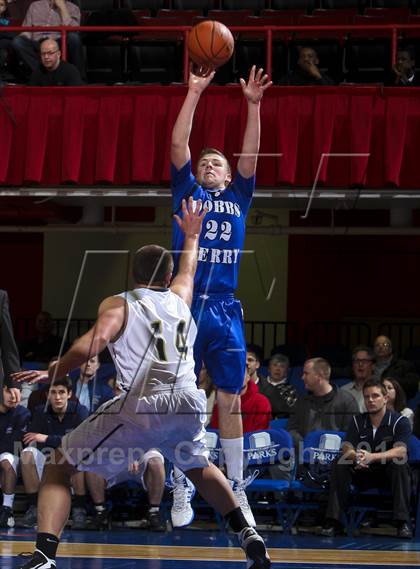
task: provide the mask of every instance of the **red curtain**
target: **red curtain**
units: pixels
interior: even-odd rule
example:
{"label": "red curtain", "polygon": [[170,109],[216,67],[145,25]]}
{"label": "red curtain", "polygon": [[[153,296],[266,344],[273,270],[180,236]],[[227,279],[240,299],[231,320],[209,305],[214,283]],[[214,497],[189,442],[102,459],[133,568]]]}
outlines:
{"label": "red curtain", "polygon": [[[51,88],[6,87],[0,111],[0,184],[16,186],[26,185],[93,184],[127,185],[132,184],[167,185],[169,177],[169,158],[171,129],[186,92],[185,86],[145,86],[141,87],[111,87]],[[420,170],[418,166],[418,149],[420,145],[420,88],[341,87],[273,87],[266,92],[262,106],[262,137],[257,179],[260,186],[312,186],[318,173],[320,184],[332,187],[366,186],[371,187],[420,187]],[[223,149],[234,164],[237,160],[246,119],[246,105],[239,86],[220,87],[211,85],[204,94],[197,110],[191,141],[193,160],[202,146],[214,146]],[[350,153],[370,156],[335,156]],[[6,107],[14,114],[12,122]]]}

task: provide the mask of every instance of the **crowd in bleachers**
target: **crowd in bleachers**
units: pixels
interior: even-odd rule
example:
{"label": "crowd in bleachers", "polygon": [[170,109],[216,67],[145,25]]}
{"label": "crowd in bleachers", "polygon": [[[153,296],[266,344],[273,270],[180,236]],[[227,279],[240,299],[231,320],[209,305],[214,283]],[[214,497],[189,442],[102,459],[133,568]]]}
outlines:
{"label": "crowd in bleachers", "polygon": [[[338,357],[331,365],[323,356],[308,358],[304,351],[292,367],[286,354],[287,346],[274,347],[267,363],[263,357],[262,348],[249,343],[244,385],[240,394],[244,432],[249,446],[257,449],[270,443],[270,429],[285,430],[292,449],[284,461],[271,462],[262,475],[264,480],[273,480],[274,490],[296,488],[301,492],[318,490],[324,497],[322,517],[327,509],[329,522],[320,531],[328,537],[343,530],[350,486],[354,481],[370,489],[383,490],[383,485],[390,490],[393,504],[387,520],[396,523],[398,537],[412,538],[412,507],[418,496],[411,495],[411,487],[416,488],[420,455],[411,474],[405,451],[398,450],[401,467],[390,467],[387,459],[372,466],[362,463],[381,453],[412,445],[411,432],[420,439],[419,375],[414,363],[400,358],[393,351],[391,338],[381,335],[376,338],[372,347],[360,345],[353,348],[350,367]],[[37,495],[44,465],[51,450],[59,446],[61,437],[104,403],[119,393],[113,364],[92,358],[71,376],[49,385],[46,370],[49,362],[54,361],[62,346],[62,339],[54,334],[52,316],[43,310],[35,320],[35,336],[20,342],[21,366],[37,370],[44,381],[37,384],[24,384],[21,394],[9,380],[3,388],[3,401],[0,405],[0,480],[3,498],[0,514],[0,527],[11,527],[15,524],[28,528],[35,527]],[[118,501],[132,485],[147,490],[148,504],[138,526],[160,532],[167,528],[161,507],[166,485],[172,486],[171,519],[174,527],[186,525],[193,519],[192,499],[194,495],[193,484],[184,477],[181,484],[177,482],[178,472],[171,469],[157,449],[151,449],[108,483],[96,474],[80,472],[72,478],[73,492],[72,529],[105,528],[118,509]],[[338,434],[344,442],[343,452],[355,454],[348,468],[332,466],[322,473],[302,458],[315,433]],[[206,392],[208,399],[208,442],[216,461],[221,460],[217,450],[218,411],[211,379],[204,369],[200,377],[200,385]],[[374,416],[371,406],[376,404],[374,397],[387,402],[373,433],[367,421]],[[12,349],[12,338],[6,339],[3,331],[2,363],[6,373],[16,371],[16,361],[9,370],[6,356]],[[15,515],[13,510],[16,487],[25,497],[26,509],[22,515]],[[371,444],[367,455],[355,450],[358,443],[367,437]],[[284,498],[275,490],[268,502],[280,509]],[[250,465],[247,479],[251,489],[258,474]],[[330,449],[327,436],[324,450],[336,456],[341,443]],[[303,509],[303,501],[297,508],[295,518]],[[333,480],[328,501],[328,481]],[[257,433],[265,433],[260,440]]]}
{"label": "crowd in bleachers", "polygon": [[[286,26],[287,29],[274,31],[272,42],[272,75],[275,85],[327,85],[347,83],[381,83],[387,85],[418,85],[419,80],[416,74],[420,34],[418,29],[399,29],[398,36],[400,53],[392,65],[390,31],[378,28],[389,25],[420,24],[419,0],[392,1],[384,0],[349,0],[344,2],[332,0],[293,1],[289,0],[250,0],[239,3],[226,0],[192,1],[176,0],[34,0],[0,0],[0,77],[6,82],[45,86],[105,83],[143,83],[154,82],[166,84],[183,81],[183,32],[170,28],[193,25],[206,18],[219,20],[229,26],[253,27],[252,31],[235,31],[236,49],[233,59],[216,73],[215,83],[223,84],[234,82],[247,75],[252,63],[265,67],[266,61],[265,32],[254,28],[266,26]],[[14,32],[8,31],[9,26],[121,26],[136,27],[134,31],[86,32],[67,32],[67,62],[62,62],[60,33],[56,31]],[[147,32],[146,27],[163,25],[167,30]],[[47,38],[53,42],[42,46],[42,40]],[[303,29],[303,25],[325,29]],[[375,31],[365,27],[379,26]]]}

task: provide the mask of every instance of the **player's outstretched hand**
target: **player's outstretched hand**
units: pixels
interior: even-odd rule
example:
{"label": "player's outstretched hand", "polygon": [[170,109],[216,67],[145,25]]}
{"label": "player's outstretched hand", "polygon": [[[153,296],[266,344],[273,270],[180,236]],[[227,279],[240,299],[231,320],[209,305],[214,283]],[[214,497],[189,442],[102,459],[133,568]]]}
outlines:
{"label": "player's outstretched hand", "polygon": [[24,371],[17,372],[10,375],[12,380],[18,382],[26,382],[32,384],[45,381],[48,382],[48,370],[22,370]]}
{"label": "player's outstretched hand", "polygon": [[204,66],[199,66],[192,63],[190,67],[189,84],[189,89],[197,93],[201,94],[211,82],[215,74],[215,70],[213,70]]}
{"label": "player's outstretched hand", "polygon": [[208,211],[207,207],[202,208],[202,200],[197,201],[194,210],[194,201],[192,195],[188,201],[188,206],[185,199],[182,200],[182,217],[175,214],[174,217],[182,232],[187,236],[196,236],[200,234],[203,220]]}
{"label": "player's outstretched hand", "polygon": [[263,73],[265,72],[261,67],[257,72],[255,64],[253,65],[250,72],[249,77],[247,82],[241,77],[240,82],[243,92],[243,93],[247,100],[253,103],[259,103],[261,100],[266,89],[272,85],[272,81],[268,81],[268,75]]}

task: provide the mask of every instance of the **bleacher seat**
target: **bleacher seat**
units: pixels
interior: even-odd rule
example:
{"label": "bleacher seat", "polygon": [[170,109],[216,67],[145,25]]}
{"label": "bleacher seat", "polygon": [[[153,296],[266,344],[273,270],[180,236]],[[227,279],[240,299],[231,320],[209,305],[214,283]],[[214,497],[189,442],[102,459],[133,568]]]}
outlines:
{"label": "bleacher seat", "polygon": [[122,7],[128,8],[132,10],[136,10],[149,9],[153,16],[157,14],[158,10],[165,8],[166,4],[165,0],[120,0]]}
{"label": "bleacher seat", "polygon": [[261,10],[265,8],[265,0],[242,0],[239,2],[236,0],[223,0],[223,10],[229,10],[234,11],[240,9],[247,9],[251,10],[255,14],[259,13]]}
{"label": "bleacher seat", "polygon": [[[283,429],[275,430],[270,430],[248,433],[244,434],[244,464],[249,468],[254,468],[254,474],[250,477],[251,481],[246,490],[250,505],[254,511],[259,508],[275,508],[277,513],[277,522],[286,528],[288,524],[288,507],[287,502],[282,500],[279,494],[286,495],[290,487],[289,480],[271,479],[268,469],[272,466],[279,465],[285,468],[294,466],[294,449],[291,435]],[[260,503],[257,497],[263,493],[275,493],[276,497],[274,503]]]}
{"label": "bleacher seat", "polygon": [[171,8],[177,10],[198,10],[205,13],[209,10],[214,9],[219,6],[219,0],[205,0],[207,1],[199,0],[172,0]]}
{"label": "bleacher seat", "polygon": [[[150,33],[137,32],[131,39],[130,61],[129,66],[131,79],[135,81],[169,83],[182,80],[183,46],[184,35],[181,31],[169,29]],[[139,18],[138,22],[141,27],[163,26],[172,27],[185,25],[184,21],[182,17],[144,18]]]}
{"label": "bleacher seat", "polygon": [[288,505],[291,512],[289,523],[291,528],[297,524],[302,513],[309,510],[316,511],[320,508],[320,501],[314,496],[321,495],[328,496],[328,489],[322,487],[311,480],[311,474],[303,476],[303,473],[310,472],[309,465],[314,464],[331,465],[340,452],[340,446],[344,433],[324,430],[310,432],[304,439],[302,449],[297,456],[298,465],[296,473],[296,478],[291,482],[290,487],[291,497]]}
{"label": "bleacher seat", "polygon": [[[163,9],[158,11],[157,16],[158,19],[173,18],[177,18],[180,22],[182,21],[184,25],[192,25],[193,20],[199,16],[203,15],[201,10],[194,9],[182,10]],[[165,23],[164,21],[159,23],[160,25]]]}
{"label": "bleacher seat", "polygon": [[365,16],[372,17],[384,18],[387,23],[407,23],[410,13],[410,9],[406,6],[402,6],[397,8],[366,8],[364,14]]}
{"label": "bleacher seat", "polygon": [[275,419],[271,420],[270,425],[270,429],[276,430],[280,430],[282,429],[287,430],[287,428],[288,418],[277,418],[279,419]]}
{"label": "bleacher seat", "polygon": [[293,10],[300,9],[305,11],[308,13],[312,12],[316,5],[315,0],[271,0],[271,8],[277,10]]}
{"label": "bleacher seat", "polygon": [[282,24],[279,23],[278,25],[292,25],[296,24],[300,16],[306,14],[306,10],[300,9],[277,10],[271,9],[264,9],[258,14],[262,17],[269,17],[278,18],[278,22],[282,21],[282,17],[284,19]]}
{"label": "bleacher seat", "polygon": [[338,9],[336,10],[344,9],[352,9],[356,10],[361,14],[365,8],[370,0],[321,0],[321,9]]}
{"label": "bleacher seat", "polygon": [[223,23],[227,26],[239,26],[244,25],[245,21],[247,17],[253,15],[253,11],[249,9],[239,9],[235,10],[208,10],[208,18],[219,21]]}

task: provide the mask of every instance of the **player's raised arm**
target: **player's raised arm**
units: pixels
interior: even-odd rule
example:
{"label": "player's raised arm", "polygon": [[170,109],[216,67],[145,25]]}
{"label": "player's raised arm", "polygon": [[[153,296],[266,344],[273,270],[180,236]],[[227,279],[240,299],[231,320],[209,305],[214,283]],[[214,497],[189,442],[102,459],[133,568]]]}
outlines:
{"label": "player's raised arm", "polygon": [[178,171],[187,163],[191,156],[189,146],[189,141],[195,109],[202,93],[214,77],[215,71],[211,71],[205,76],[198,76],[191,72],[189,77],[188,92],[177,118],[172,132],[171,147],[171,161]]}
{"label": "player's raised arm", "polygon": [[179,296],[191,307],[194,282],[194,276],[197,268],[198,244],[203,220],[207,212],[206,208],[201,209],[202,205],[201,200],[198,200],[194,207],[193,197],[189,197],[188,204],[182,199],[182,219],[179,215],[174,215],[175,219],[185,236],[183,250],[180,259],[178,272],[170,287],[173,292]]}
{"label": "player's raised arm", "polygon": [[125,326],[127,309],[125,300],[120,297],[108,297],[99,306],[97,321],[89,331],[74,342],[69,350],[55,363],[49,368],[49,376],[52,378],[60,378],[101,352],[109,343],[117,338]]}
{"label": "player's raised arm", "polygon": [[264,74],[263,69],[256,70],[255,64],[251,69],[248,82],[241,78],[240,81],[244,96],[246,97],[248,105],[247,114],[247,121],[244,136],[241,154],[238,163],[238,172],[245,178],[249,178],[255,174],[260,142],[260,103],[265,91],[273,82],[268,80],[268,75]]}

